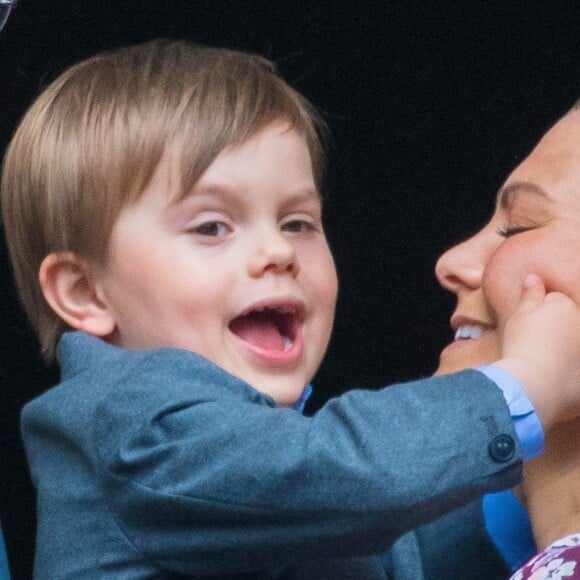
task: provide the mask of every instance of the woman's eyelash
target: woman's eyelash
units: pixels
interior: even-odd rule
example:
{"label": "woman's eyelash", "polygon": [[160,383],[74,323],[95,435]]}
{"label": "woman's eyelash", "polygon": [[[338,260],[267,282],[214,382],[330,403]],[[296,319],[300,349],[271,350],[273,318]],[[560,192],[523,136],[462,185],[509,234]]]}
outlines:
{"label": "woman's eyelash", "polygon": [[520,233],[534,229],[531,227],[518,226],[520,227],[506,227],[504,228],[500,227],[496,228],[496,232],[502,237],[507,238]]}

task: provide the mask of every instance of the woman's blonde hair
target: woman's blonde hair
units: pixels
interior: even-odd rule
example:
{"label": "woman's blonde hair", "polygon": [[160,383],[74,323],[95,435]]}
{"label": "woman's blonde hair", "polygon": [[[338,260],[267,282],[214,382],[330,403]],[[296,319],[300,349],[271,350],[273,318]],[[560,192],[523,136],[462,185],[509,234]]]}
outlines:
{"label": "woman's blonde hair", "polygon": [[24,117],[10,144],[4,161],[1,188],[2,214],[10,257],[20,298],[29,319],[39,339],[43,357],[53,359],[58,338],[68,328],[44,300],[38,281],[39,268],[43,259],[52,252],[73,252],[88,259],[99,260],[106,258],[110,233],[120,210],[137,200],[151,178],[168,145],[177,145],[181,159],[181,195],[186,195],[205,170],[226,147],[240,144],[270,123],[282,119],[304,137],[310,152],[315,180],[320,188],[324,169],[324,153],[320,138],[325,132],[324,124],[308,102],[277,75],[273,64],[265,58],[236,51],[195,45],[182,41],[158,40],[99,54],[68,69],[43,91]]}

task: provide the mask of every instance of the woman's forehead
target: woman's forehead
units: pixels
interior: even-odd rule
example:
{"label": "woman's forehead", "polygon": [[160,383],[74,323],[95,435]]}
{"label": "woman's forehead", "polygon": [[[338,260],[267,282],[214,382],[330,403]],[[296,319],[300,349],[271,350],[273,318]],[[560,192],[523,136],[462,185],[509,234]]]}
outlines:
{"label": "woman's forehead", "polygon": [[569,190],[572,184],[575,195],[580,196],[580,111],[573,111],[553,126],[542,138],[537,145],[524,161],[514,170],[507,180],[502,190],[509,190],[514,183],[527,183],[532,188],[544,190],[548,196],[557,199],[564,190]]}
{"label": "woman's forehead", "polygon": [[547,131],[538,144],[529,156],[531,158],[539,157],[543,159],[549,159],[553,160],[564,159],[571,157],[580,158],[580,110],[575,110],[566,115]]}

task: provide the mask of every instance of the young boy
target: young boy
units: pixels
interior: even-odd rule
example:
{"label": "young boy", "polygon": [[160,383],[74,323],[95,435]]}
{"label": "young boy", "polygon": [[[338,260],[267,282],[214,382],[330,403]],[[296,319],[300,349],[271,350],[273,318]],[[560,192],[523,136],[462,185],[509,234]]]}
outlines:
{"label": "young boy", "polygon": [[[41,94],[22,122],[7,152],[2,179],[3,220],[20,296],[48,360],[56,355],[62,370],[61,383],[25,406],[21,426],[38,499],[37,578],[152,578],[186,576],[350,578],[422,577],[413,543],[399,541],[399,552],[382,559],[381,554],[402,534],[489,491],[511,487],[520,481],[522,452],[503,393],[483,372],[469,371],[372,392],[354,391],[332,400],[310,419],[296,412],[328,345],[338,288],[333,261],[323,233],[319,192],[323,173],[322,125],[308,103],[276,75],[270,63],[260,57],[177,42],[158,41],[99,55],[69,69]],[[546,427],[579,409],[576,327],[580,328],[580,315],[574,304],[559,295],[543,303],[543,288],[532,279],[516,315],[506,329],[506,357],[491,369],[506,380],[505,370],[525,386]]]}

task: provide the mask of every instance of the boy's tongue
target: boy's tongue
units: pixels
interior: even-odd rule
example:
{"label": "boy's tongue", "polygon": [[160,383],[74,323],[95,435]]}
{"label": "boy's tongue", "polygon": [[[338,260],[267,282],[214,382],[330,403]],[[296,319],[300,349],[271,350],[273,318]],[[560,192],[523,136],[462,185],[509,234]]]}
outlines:
{"label": "boy's tongue", "polygon": [[272,350],[283,351],[285,346],[279,329],[271,313],[261,312],[246,316],[240,317],[232,321],[230,329],[238,336],[246,342],[265,350]]}

